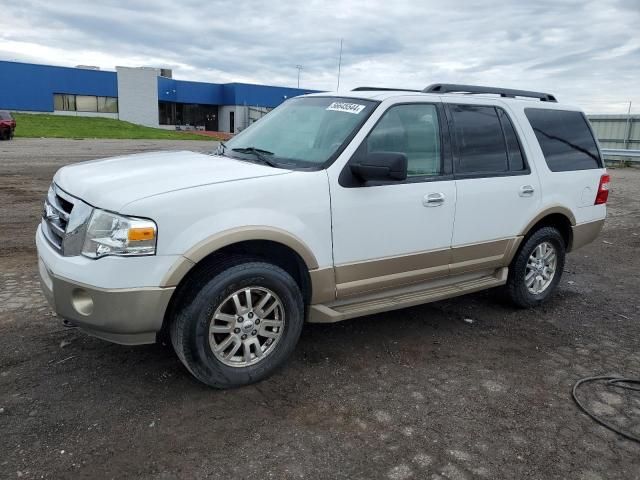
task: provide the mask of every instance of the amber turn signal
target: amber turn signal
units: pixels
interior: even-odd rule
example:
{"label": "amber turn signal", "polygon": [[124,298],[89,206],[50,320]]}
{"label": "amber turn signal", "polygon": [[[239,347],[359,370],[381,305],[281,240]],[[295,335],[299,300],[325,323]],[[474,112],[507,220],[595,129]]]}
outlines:
{"label": "amber turn signal", "polygon": [[128,234],[128,241],[134,241],[153,240],[155,237],[155,229],[150,227],[145,227],[143,228],[133,228],[129,229]]}

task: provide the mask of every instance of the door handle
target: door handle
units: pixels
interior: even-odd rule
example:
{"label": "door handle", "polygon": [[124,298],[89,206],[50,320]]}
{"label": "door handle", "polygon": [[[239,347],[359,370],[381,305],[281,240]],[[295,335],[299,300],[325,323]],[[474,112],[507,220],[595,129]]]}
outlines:
{"label": "door handle", "polygon": [[436,207],[442,205],[445,201],[445,194],[437,192],[439,193],[432,193],[428,194],[423,197],[423,206],[428,207]]}
{"label": "door handle", "polygon": [[528,197],[533,196],[533,195],[535,191],[534,187],[530,185],[523,185],[525,186],[521,186],[519,192],[519,196],[524,197]]}

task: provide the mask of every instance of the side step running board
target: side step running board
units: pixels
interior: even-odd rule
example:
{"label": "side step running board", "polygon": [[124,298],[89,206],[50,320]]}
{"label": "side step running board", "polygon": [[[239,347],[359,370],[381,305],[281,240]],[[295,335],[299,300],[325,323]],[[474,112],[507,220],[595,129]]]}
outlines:
{"label": "side step running board", "polygon": [[491,275],[441,286],[405,293],[398,293],[382,298],[369,299],[362,301],[356,300],[352,303],[346,303],[325,305],[323,304],[311,305],[308,319],[309,323],[332,323],[360,316],[378,313],[428,303],[506,284],[509,269],[505,267],[497,270]]}

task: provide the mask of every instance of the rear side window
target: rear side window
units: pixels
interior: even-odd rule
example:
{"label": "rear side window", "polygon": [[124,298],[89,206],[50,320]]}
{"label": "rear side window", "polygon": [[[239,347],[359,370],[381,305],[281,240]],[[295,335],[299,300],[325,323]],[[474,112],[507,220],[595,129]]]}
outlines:
{"label": "rear side window", "polygon": [[527,169],[526,163],[524,157],[516,132],[508,116],[505,111],[501,109],[497,109],[503,129],[507,146],[510,168],[511,171],[522,171]]}
{"label": "rear side window", "polygon": [[457,150],[457,164],[456,173],[497,173],[509,171],[508,159],[503,131],[495,108],[488,106],[462,105],[450,105],[450,111],[453,122],[453,134],[456,140]]}
{"label": "rear side window", "polygon": [[581,112],[546,109],[540,109],[526,108],[525,113],[534,131],[545,158],[547,164],[550,170],[556,172],[602,168],[602,164],[594,137],[585,117]]}

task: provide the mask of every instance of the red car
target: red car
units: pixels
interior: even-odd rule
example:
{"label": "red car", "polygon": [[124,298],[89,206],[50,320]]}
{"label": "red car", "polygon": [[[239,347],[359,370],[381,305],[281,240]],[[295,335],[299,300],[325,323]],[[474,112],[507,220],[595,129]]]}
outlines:
{"label": "red car", "polygon": [[4,139],[9,140],[13,138],[16,125],[16,122],[8,111],[0,111],[0,140]]}

